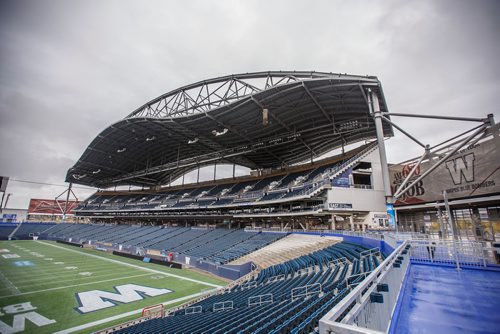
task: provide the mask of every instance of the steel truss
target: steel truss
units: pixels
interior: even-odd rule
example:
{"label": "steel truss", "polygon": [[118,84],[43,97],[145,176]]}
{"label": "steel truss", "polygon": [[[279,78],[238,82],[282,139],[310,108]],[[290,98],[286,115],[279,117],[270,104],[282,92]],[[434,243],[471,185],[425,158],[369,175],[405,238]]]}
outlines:
{"label": "steel truss", "polygon": [[[255,94],[268,89],[296,82],[305,88],[307,93],[314,102],[321,110],[325,117],[329,117],[318,102],[305,85],[299,83],[303,79],[326,78],[330,78],[336,74],[331,73],[317,72],[301,72],[293,71],[289,72],[275,71],[261,72],[225,76],[203,81],[182,87],[164,94],[140,107],[127,116],[126,118],[138,118],[142,117],[153,118],[174,118],[209,112],[209,111],[240,100],[245,97],[250,98]],[[337,76],[352,80],[351,76],[338,74]],[[258,101],[251,100],[258,104]]]}
{"label": "steel truss", "polygon": [[[101,132],[88,147],[80,159],[67,173],[66,181],[103,188],[124,184],[153,187],[168,184],[187,173],[205,166],[223,163],[243,166],[252,169],[280,168],[312,160],[335,148],[375,137],[373,119],[366,107],[366,89],[370,88],[379,97],[382,111],[387,110],[380,82],[374,76],[360,76],[322,72],[270,71],[232,75],[206,80],[179,88],[150,101]],[[383,130],[387,136],[392,136],[392,126],[386,124]]]}
{"label": "steel truss", "polygon": [[[395,191],[392,197],[394,201],[405,193],[409,189],[428,175],[441,165],[451,156],[468,144],[472,145],[483,138],[488,135],[490,128],[495,125],[493,114],[489,114],[484,118],[458,117],[449,116],[394,113],[385,112],[378,116],[382,121],[390,124],[420,146],[424,148],[424,151],[420,158],[415,162],[411,170],[401,184]],[[424,144],[399,126],[389,119],[388,116],[420,118],[431,119],[460,121],[473,122],[477,122],[481,124],[459,134],[447,139],[444,141],[431,147],[429,144]],[[446,154],[415,180],[410,180],[424,160],[438,155],[438,152],[449,147],[454,148]],[[413,159],[407,162],[415,161]],[[374,112],[374,117],[377,117]],[[449,144],[446,146],[442,145]]]}

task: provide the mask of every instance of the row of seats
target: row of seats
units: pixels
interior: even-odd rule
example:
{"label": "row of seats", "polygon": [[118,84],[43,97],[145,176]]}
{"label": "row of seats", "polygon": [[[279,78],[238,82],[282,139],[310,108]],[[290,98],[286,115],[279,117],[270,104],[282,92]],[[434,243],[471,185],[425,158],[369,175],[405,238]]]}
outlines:
{"label": "row of seats", "polygon": [[313,184],[341,164],[340,162],[335,164],[330,164],[303,171],[252,180],[221,185],[201,186],[163,192],[158,194],[105,195],[98,193],[93,195],[75,209],[77,211],[87,211],[104,210],[108,211],[123,210],[179,208],[199,208],[219,206],[224,206],[239,202],[276,200],[301,195],[314,188]]}
{"label": "row of seats", "polygon": [[10,235],[14,230],[17,226],[18,225],[10,224],[3,224],[5,225],[0,224],[0,240],[7,240]]}
{"label": "row of seats", "polygon": [[75,242],[101,242],[115,245],[132,246],[183,254],[220,264],[225,264],[235,259],[252,252],[282,238],[286,234],[245,232],[241,229],[214,229],[179,227],[138,226],[128,225],[84,224],[73,224],[64,223],[52,226],[39,234],[42,238],[71,240]]}
{"label": "row of seats", "polygon": [[[350,292],[351,287],[347,285],[346,278],[355,274],[352,270],[355,262],[359,262],[361,258],[360,253],[367,249],[360,245],[343,242],[284,263],[267,268],[254,277],[222,293],[218,293],[185,308],[170,313],[167,317],[149,320],[127,328],[122,329],[116,332],[129,334],[148,333],[311,333],[317,331],[319,319]],[[332,262],[342,258],[346,260]],[[305,292],[307,285],[309,292]]]}

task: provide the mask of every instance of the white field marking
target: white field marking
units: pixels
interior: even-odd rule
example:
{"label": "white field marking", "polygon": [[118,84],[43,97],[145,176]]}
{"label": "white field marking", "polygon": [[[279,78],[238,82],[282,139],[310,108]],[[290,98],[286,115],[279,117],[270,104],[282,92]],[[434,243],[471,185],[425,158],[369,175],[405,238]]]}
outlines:
{"label": "white field marking", "polygon": [[[52,279],[55,274],[68,275],[72,275],[68,271],[63,268],[66,266],[70,266],[69,262],[67,265],[50,266],[48,265],[40,267],[35,266],[25,267],[31,271],[15,272],[17,273],[11,277],[15,276],[20,279],[26,279],[33,280],[33,273],[36,273],[38,278],[41,280],[46,279]],[[130,268],[123,267],[116,264],[113,266],[108,263],[107,266],[77,266],[82,271],[88,271],[103,272],[107,273],[111,271],[130,272]],[[50,271],[44,270],[45,269],[50,269]],[[46,263],[42,263],[43,266]]]}
{"label": "white field marking", "polygon": [[[37,278],[43,279],[48,277],[52,278],[54,275],[54,273],[59,274],[69,274],[64,268],[66,266],[77,266],[80,270],[85,271],[107,272],[111,270],[119,270],[130,271],[130,268],[123,267],[117,264],[114,266],[108,263],[104,262],[99,262],[91,260],[95,262],[79,265],[73,262],[66,263],[64,266],[58,265],[51,266],[52,262],[35,262],[35,266],[27,267],[23,267],[31,271],[24,271],[16,273],[16,277],[18,277],[22,279],[27,278],[31,280],[33,279],[33,271],[42,271],[37,273]],[[44,270],[48,268],[50,269],[50,271]]]}
{"label": "white field marking", "polygon": [[70,288],[92,284],[96,284],[101,283],[113,281],[120,280],[128,279],[138,277],[147,276],[151,274],[142,274],[140,275],[136,275],[125,277],[116,278],[98,281],[92,281],[90,282],[71,285],[59,287],[50,288],[46,289],[27,292],[9,295],[4,296],[0,296],[0,299],[16,296],[32,294],[43,292],[58,290],[63,289]]}
{"label": "white field marking", "polygon": [[[15,275],[11,275],[12,279],[18,283],[23,283],[28,282],[31,284],[35,282],[43,282],[48,281],[50,282],[57,281],[59,278],[68,279],[73,279],[74,272],[69,271],[63,267],[59,267],[51,272],[49,273],[39,273],[31,267],[33,271],[25,273],[16,273]],[[134,274],[140,272],[137,270],[132,272],[126,268],[112,268],[115,269],[111,271],[104,268],[96,268],[80,267],[79,270],[84,271],[91,271],[95,272],[99,275],[108,276],[106,275]],[[36,280],[34,282],[34,276],[36,276]],[[56,276],[58,279],[54,279]]]}
{"label": "white field marking", "polygon": [[[32,280],[28,280],[20,281],[15,280],[19,287],[24,289],[26,287],[44,285],[57,283],[58,284],[62,284],[66,282],[69,282],[74,281],[75,277],[75,272],[71,272],[65,271],[65,273],[69,276],[61,280],[54,280],[54,279],[47,281],[46,280],[33,282]],[[91,277],[94,279],[97,279],[108,276],[114,276],[122,274],[123,273],[121,272],[116,272],[115,270],[115,272],[107,274],[103,274]],[[62,276],[61,273],[56,273],[55,275],[60,276],[58,277]],[[87,278],[89,277],[78,277],[81,279]],[[125,271],[123,274],[131,273]],[[24,286],[24,283],[29,283],[25,285]],[[23,284],[20,284],[21,281]]]}
{"label": "white field marking", "polygon": [[[64,330],[53,333],[54,334],[68,334],[88,328],[92,327],[112,321],[133,315],[142,313],[143,308],[142,308],[113,316],[81,325]],[[198,293],[182,297],[172,300],[161,303],[165,306],[200,296],[207,292]]]}
{"label": "white field marking", "polygon": [[6,259],[16,258],[20,258],[21,257],[17,254],[11,253],[7,254],[2,254],[2,257]]}
{"label": "white field marking", "polygon": [[153,269],[145,267],[143,267],[128,263],[119,261],[114,259],[107,258],[92,254],[90,254],[79,251],[74,250],[59,246],[44,242],[40,241],[35,241],[48,246],[53,247],[80,254],[86,256],[97,258],[106,261],[120,264],[138,269],[156,273],[177,278],[183,280],[190,281],[196,283],[213,287],[217,288],[221,288],[222,286],[202,281],[173,274]]}
{"label": "white field marking", "polygon": [[14,291],[14,295],[18,295],[21,294],[20,290],[1,272],[1,271],[0,272],[0,280],[2,280],[6,282],[9,290]]}

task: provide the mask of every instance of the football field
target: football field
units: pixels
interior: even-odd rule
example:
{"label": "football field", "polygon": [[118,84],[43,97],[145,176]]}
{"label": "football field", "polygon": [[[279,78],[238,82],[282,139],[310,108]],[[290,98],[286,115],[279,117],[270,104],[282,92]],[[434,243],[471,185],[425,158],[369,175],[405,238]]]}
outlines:
{"label": "football field", "polygon": [[187,270],[180,270],[121,257],[103,252],[75,247],[48,241],[2,241],[0,245],[0,333],[85,333],[129,320],[140,316],[142,308],[152,305],[163,303],[167,308],[176,306],[198,296],[207,291],[225,285],[224,281]]}

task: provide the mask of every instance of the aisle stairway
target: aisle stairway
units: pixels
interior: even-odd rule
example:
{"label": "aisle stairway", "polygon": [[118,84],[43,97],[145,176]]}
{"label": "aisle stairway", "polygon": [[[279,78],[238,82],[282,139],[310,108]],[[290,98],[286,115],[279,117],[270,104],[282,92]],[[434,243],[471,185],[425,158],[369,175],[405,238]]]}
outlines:
{"label": "aisle stairway", "polygon": [[321,237],[314,235],[291,234],[273,243],[250,254],[244,256],[228,264],[242,264],[250,261],[262,268],[265,268],[297,258],[301,256],[327,247],[342,241],[341,238],[333,237]]}

